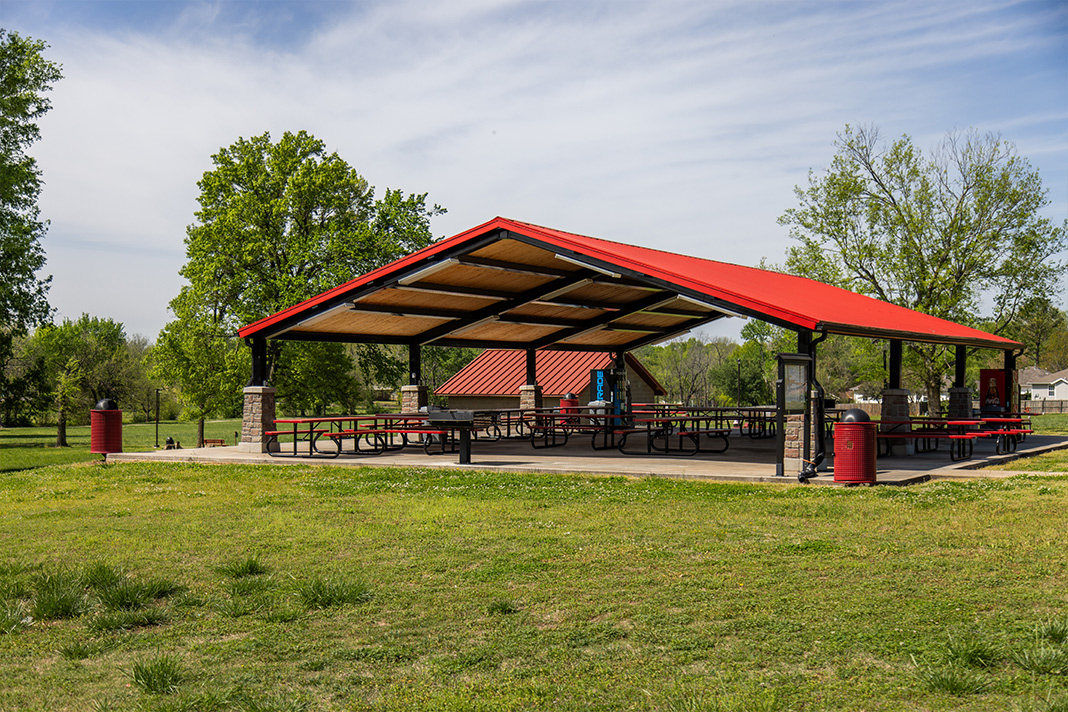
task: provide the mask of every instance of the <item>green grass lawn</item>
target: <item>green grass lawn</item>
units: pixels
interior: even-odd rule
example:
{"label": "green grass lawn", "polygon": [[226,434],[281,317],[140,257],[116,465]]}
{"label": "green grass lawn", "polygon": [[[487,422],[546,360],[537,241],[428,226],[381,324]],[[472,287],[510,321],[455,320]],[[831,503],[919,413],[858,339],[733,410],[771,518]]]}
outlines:
{"label": "green grass lawn", "polygon": [[129,463],[55,466],[0,474],[0,710],[735,710],[1068,710],[1068,477],[1032,476],[897,488],[832,488],[421,470]]}
{"label": "green grass lawn", "polygon": [[[56,426],[27,428],[0,428],[0,473],[53,465],[98,461],[103,457],[90,453],[90,426],[67,427],[68,448],[55,448]],[[155,449],[156,437],[156,423],[123,424],[123,450],[128,451],[149,451]],[[179,421],[166,421],[159,424],[159,443],[162,448],[169,436],[186,447],[195,447],[197,442],[197,422]],[[235,444],[235,433],[241,430],[241,419],[211,420],[205,423],[205,438],[223,439],[227,444]]]}

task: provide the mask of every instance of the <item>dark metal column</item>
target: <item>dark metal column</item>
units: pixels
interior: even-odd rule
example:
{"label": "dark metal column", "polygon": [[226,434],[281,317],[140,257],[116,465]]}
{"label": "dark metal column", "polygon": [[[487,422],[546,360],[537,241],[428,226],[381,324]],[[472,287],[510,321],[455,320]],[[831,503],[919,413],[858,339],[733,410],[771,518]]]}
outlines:
{"label": "dark metal column", "polygon": [[[814,363],[809,368],[809,382],[806,389],[804,423],[802,435],[803,440],[802,447],[802,459],[805,464],[811,461],[812,455],[811,451],[812,439],[812,413],[810,393],[811,393],[811,383],[814,376]],[[813,332],[806,330],[799,330],[797,340],[797,353],[811,356]]]}
{"label": "dark metal column", "polygon": [[250,386],[267,386],[267,352],[266,339],[262,337],[254,337],[248,341],[251,348],[251,378],[248,384]]}
{"label": "dark metal column", "polygon": [[536,349],[526,349],[526,385],[533,386],[537,385],[536,360]]}
{"label": "dark metal column", "polygon": [[902,354],[903,342],[899,340],[890,340],[889,347],[888,389],[900,389],[902,381]]}
{"label": "dark metal column", "polygon": [[421,385],[421,344],[409,344],[409,380],[408,385]]}
{"label": "dark metal column", "polygon": [[957,345],[955,352],[955,367],[954,388],[964,388],[966,379],[967,351],[967,347],[962,345]]}

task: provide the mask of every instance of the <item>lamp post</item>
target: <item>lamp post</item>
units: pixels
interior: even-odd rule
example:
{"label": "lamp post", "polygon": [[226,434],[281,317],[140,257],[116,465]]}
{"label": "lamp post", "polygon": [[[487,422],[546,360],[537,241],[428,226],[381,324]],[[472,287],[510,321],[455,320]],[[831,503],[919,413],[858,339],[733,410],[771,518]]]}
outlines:
{"label": "lamp post", "polygon": [[155,407],[155,448],[158,449],[159,445],[159,427],[160,405],[160,388],[156,388],[155,391],[156,400]]}

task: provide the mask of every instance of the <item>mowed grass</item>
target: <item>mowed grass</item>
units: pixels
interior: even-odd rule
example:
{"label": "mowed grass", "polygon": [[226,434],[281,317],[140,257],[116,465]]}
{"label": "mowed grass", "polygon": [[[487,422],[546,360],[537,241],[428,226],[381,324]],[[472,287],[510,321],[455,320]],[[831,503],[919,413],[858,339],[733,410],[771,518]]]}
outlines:
{"label": "mowed grass", "polygon": [[[0,473],[50,466],[102,460],[102,456],[90,453],[91,430],[89,425],[67,427],[68,447],[55,448],[56,426],[25,428],[0,428]],[[123,424],[123,449],[130,452],[154,450],[156,441],[156,423]],[[197,423],[186,421],[167,421],[159,424],[159,446],[163,448],[169,436],[186,448],[195,447],[197,443]],[[235,433],[241,430],[241,419],[205,421],[205,438],[223,439],[229,446],[235,444]]]}
{"label": "mowed grass", "polygon": [[[1068,704],[1068,524],[1068,477],[1041,476],[854,489],[446,471],[296,466],[207,466],[132,463],[61,466],[0,475],[0,655],[0,710],[871,710],[1064,710]],[[31,614],[43,582],[75,599],[52,619]],[[100,592],[120,585],[154,593],[134,599]]]}

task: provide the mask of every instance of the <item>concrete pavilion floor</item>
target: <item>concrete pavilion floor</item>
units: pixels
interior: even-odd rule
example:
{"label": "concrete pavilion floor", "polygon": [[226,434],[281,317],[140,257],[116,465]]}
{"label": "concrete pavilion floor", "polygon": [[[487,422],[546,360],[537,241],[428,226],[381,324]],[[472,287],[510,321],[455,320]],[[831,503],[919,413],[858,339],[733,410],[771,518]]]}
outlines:
{"label": "concrete pavilion floor", "polygon": [[[476,440],[472,442],[471,465],[460,466],[456,453],[427,455],[421,447],[412,446],[399,451],[373,455],[343,454],[337,457],[273,456],[267,454],[241,452],[236,446],[108,454],[108,462],[181,462],[227,464],[290,464],[350,467],[383,467],[467,469],[486,471],[610,475],[637,477],[661,477],[716,481],[797,483],[796,472],[780,478],[775,475],[775,438],[755,439],[733,433],[728,451],[721,454],[700,454],[690,457],[621,455],[617,450],[592,450],[588,437],[573,437],[566,446],[535,450],[528,439],[502,439],[496,442]],[[982,470],[985,466],[1008,462],[1019,457],[1068,447],[1068,437],[1031,435],[1010,455],[996,455],[991,439],[977,440],[972,459],[953,463],[944,444],[938,451],[908,456],[885,457],[877,460],[877,484],[905,485],[940,479],[997,478],[1011,476],[1013,471]],[[833,481],[833,441],[827,441],[828,469],[809,482],[815,484],[847,486]]]}

